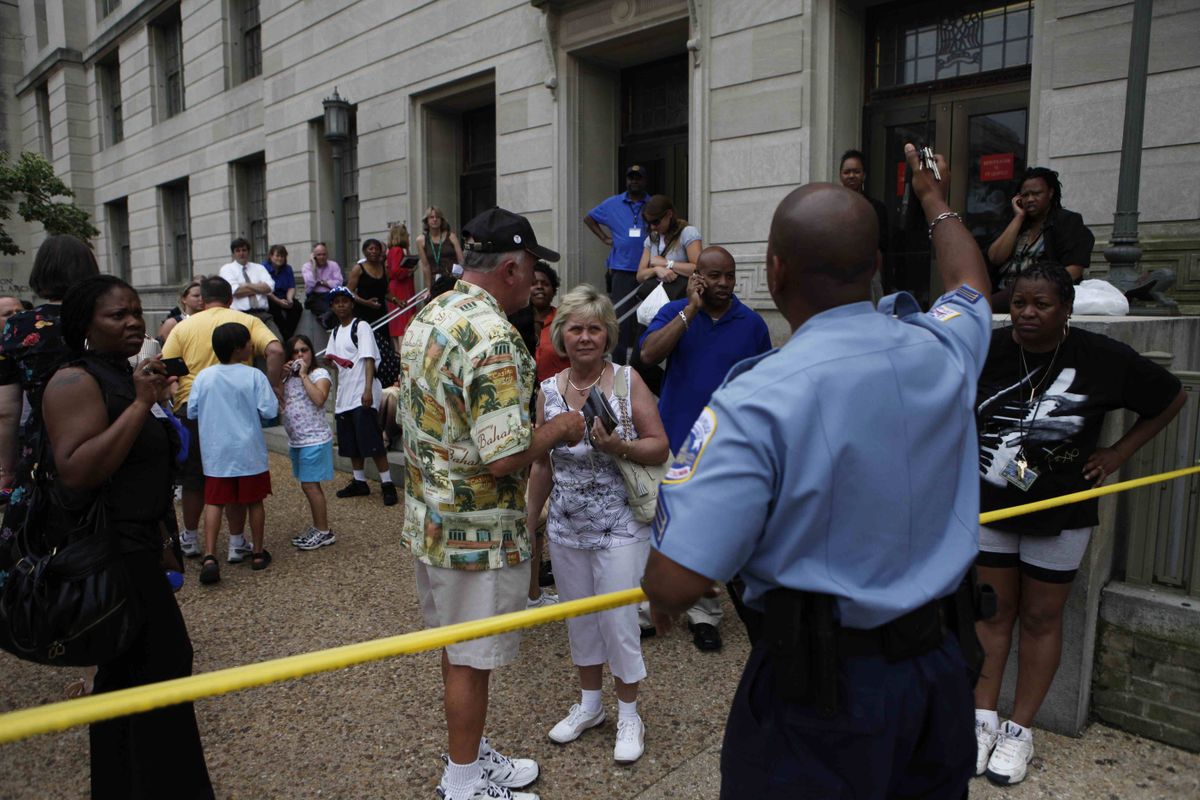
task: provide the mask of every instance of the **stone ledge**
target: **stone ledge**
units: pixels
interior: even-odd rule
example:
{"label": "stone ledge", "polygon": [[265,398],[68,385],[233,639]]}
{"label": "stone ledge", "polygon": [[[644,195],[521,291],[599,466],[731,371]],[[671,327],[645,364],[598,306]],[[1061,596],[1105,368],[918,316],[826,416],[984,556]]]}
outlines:
{"label": "stone ledge", "polygon": [[1106,622],[1136,634],[1147,634],[1156,638],[1168,640],[1193,649],[1200,649],[1200,601],[1182,594],[1118,582],[1113,582],[1103,589],[1099,616]]}

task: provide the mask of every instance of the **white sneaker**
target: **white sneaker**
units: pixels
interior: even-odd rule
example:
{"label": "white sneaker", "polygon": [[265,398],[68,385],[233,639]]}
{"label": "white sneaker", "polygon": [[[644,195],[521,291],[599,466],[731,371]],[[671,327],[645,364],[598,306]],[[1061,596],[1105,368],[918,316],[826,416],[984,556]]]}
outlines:
{"label": "white sneaker", "polygon": [[560,599],[558,595],[542,590],[539,596],[536,600],[527,600],[527,609],[539,608],[559,603]]}
{"label": "white sneaker", "polygon": [[1028,731],[1028,737],[1024,739],[1018,738],[1019,732],[1011,721],[1006,721],[1000,731],[996,745],[988,762],[985,774],[990,781],[999,785],[1010,785],[1021,782],[1026,776],[1028,763],[1033,759],[1033,746],[1032,731]]}
{"label": "white sneaker", "polygon": [[312,529],[309,537],[299,542],[294,542],[295,546],[302,550],[316,550],[322,547],[336,543],[336,537],[332,531],[322,532]]}
{"label": "white sneaker", "polygon": [[[476,786],[469,795],[464,796],[470,800],[540,800],[539,796],[533,793],[514,791],[490,781],[485,775]],[[436,790],[438,798],[446,799],[452,797],[450,790],[440,783]]]}
{"label": "white sneaker", "polygon": [[644,752],[644,741],[645,727],[639,715],[635,717],[618,721],[616,740],[614,751],[614,760],[621,764],[630,764],[638,760]]}
{"label": "white sneaker", "polygon": [[291,538],[291,543],[296,546],[312,537],[316,529],[311,525],[299,534]]}
{"label": "white sneaker", "polygon": [[182,553],[188,557],[196,557],[201,555],[201,547],[198,541],[198,535],[194,534],[189,536],[186,531],[181,531],[179,535],[179,540]]}
{"label": "white sneaker", "polygon": [[569,711],[567,716],[554,726],[549,733],[549,738],[553,741],[560,744],[566,744],[578,738],[584,730],[601,725],[605,720],[605,712],[603,707],[594,714],[587,713],[581,704],[573,704]]}
{"label": "white sneaker", "polygon": [[234,544],[231,539],[228,548],[227,559],[228,563],[240,563],[246,559],[253,551],[253,546],[250,539],[244,536],[242,545]]}
{"label": "white sneaker", "polygon": [[536,760],[525,758],[511,758],[496,751],[485,737],[486,752],[480,759],[485,777],[498,786],[510,789],[517,789],[528,786],[538,778],[540,770]]}
{"label": "white sneaker", "polygon": [[987,768],[989,760],[996,745],[999,737],[999,731],[988,726],[977,718],[975,722],[975,727],[977,742],[977,756],[975,776],[983,775]]}

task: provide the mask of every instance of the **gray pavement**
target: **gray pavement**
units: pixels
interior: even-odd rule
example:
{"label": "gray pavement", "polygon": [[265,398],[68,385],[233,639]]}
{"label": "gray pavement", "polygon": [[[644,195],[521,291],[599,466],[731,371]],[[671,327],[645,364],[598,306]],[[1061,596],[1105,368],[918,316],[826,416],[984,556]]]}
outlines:
{"label": "gray pavement", "polygon": [[[445,745],[437,654],[425,653],[200,701],[197,712],[211,773],[220,798],[432,798]],[[546,625],[526,633],[519,663],[494,675],[488,731],[502,751],[537,758],[544,773],[534,788],[547,800],[617,798],[715,800],[719,793],[719,751],[724,719],[748,647],[735,616],[730,613],[724,625],[726,646],[719,654],[698,653],[685,629],[645,642],[649,678],[644,682],[640,710],[647,724],[646,755],[633,767],[617,767],[612,760],[614,725],[611,721],[564,748],[550,743],[545,734],[579,696],[563,624]],[[268,570],[257,573],[242,565],[223,565],[221,584],[200,588],[193,560],[179,598],[194,643],[196,671],[205,671],[419,629],[420,625],[409,559],[396,542],[401,510],[383,508],[378,494],[344,501],[330,497],[330,514],[339,543],[311,554],[293,550],[287,540],[308,523],[308,511],[283,457],[271,455],[275,494],[267,500],[267,546],[277,558]],[[985,798],[1200,798],[1200,756],[1094,724],[1079,740],[1038,732],[1036,757],[1026,783],[1006,790],[975,780],[971,794]],[[0,799],[87,797],[87,731],[76,729],[0,747]],[[74,672],[37,667],[0,653],[0,712],[58,700]],[[615,718],[615,697],[606,685],[605,706]]]}

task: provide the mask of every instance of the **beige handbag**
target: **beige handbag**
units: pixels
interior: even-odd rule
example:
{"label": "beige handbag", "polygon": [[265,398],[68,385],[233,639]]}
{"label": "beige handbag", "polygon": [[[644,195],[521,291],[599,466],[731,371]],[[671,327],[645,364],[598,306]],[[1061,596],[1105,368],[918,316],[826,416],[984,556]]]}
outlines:
{"label": "beige handbag", "polygon": [[[669,463],[669,458],[660,465],[644,465],[619,456],[613,458],[626,486],[630,506],[634,519],[643,523],[652,522],[656,512],[659,484],[666,473]],[[630,406],[628,374],[629,366],[615,370],[613,391],[620,409],[621,427],[624,438],[634,431]]]}

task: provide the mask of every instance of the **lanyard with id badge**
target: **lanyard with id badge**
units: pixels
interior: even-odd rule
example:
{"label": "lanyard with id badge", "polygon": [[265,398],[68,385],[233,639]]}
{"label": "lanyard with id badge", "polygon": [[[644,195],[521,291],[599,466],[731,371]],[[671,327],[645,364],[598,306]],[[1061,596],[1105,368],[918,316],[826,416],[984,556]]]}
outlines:
{"label": "lanyard with id badge", "polygon": [[[1033,406],[1032,412],[1028,417],[1030,425],[1028,429],[1024,427],[1025,419],[1018,420],[1019,446],[1016,456],[1003,468],[1001,474],[1010,484],[1023,491],[1028,491],[1039,476],[1039,472],[1029,465],[1029,460],[1025,448],[1026,437],[1031,432],[1033,423],[1036,419],[1044,394],[1044,392]],[[1036,384],[1031,386],[1029,403],[1032,403],[1037,392],[1052,372],[1061,342],[1060,341],[1042,377]],[[1021,364],[1025,374],[1020,383],[1030,380],[1031,373],[1026,362],[1024,350],[1018,346]]]}

